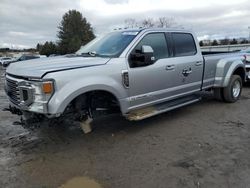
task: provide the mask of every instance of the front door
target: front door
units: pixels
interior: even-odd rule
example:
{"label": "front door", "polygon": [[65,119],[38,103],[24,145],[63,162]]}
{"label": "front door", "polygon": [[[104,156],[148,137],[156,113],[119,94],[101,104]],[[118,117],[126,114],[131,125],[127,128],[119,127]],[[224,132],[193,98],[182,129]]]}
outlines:
{"label": "front door", "polygon": [[173,82],[171,81],[175,74],[175,69],[168,68],[172,70],[167,70],[167,67],[172,66],[168,62],[169,55],[169,51],[165,33],[161,33],[150,33],[145,35],[132,51],[131,54],[140,53],[143,45],[152,47],[153,51],[154,63],[150,65],[145,63],[145,65],[141,64],[140,66],[135,65],[132,60],[128,59],[129,65],[129,80],[130,108],[134,108],[152,104],[159,100],[165,97],[164,89],[173,87]]}

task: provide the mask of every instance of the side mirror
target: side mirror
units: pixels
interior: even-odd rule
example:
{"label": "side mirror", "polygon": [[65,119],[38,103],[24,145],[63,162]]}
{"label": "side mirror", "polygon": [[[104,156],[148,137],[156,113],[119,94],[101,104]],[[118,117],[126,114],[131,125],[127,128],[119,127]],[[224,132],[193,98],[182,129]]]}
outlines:
{"label": "side mirror", "polygon": [[143,54],[150,53],[154,53],[154,52],[151,46],[143,45],[142,44],[141,51]]}
{"label": "side mirror", "polygon": [[140,51],[133,54],[131,54],[130,59],[131,63],[131,67],[138,67],[147,66],[153,64],[155,62],[154,51],[151,46],[146,45],[142,45],[141,50],[137,50]]}
{"label": "side mirror", "polygon": [[149,65],[154,63],[155,62],[154,51],[151,46],[146,45],[142,45],[141,49],[142,53],[143,55],[144,53],[145,59],[145,63],[148,63]]}

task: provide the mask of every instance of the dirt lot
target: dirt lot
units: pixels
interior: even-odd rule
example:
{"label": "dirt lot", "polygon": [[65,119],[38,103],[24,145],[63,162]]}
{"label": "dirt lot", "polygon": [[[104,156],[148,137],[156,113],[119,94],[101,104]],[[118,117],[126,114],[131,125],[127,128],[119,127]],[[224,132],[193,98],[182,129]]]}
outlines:
{"label": "dirt lot", "polygon": [[[227,104],[215,101],[209,97],[196,104],[167,113],[139,122],[130,122],[118,116],[96,121],[94,131],[90,134],[84,135],[79,128],[66,122],[62,124],[49,127],[45,124],[41,124],[32,130],[26,130],[14,122],[20,119],[6,111],[0,111],[0,187],[32,188],[63,187],[70,187],[74,184],[89,183],[86,187],[123,188],[151,188],[186,187],[250,187],[250,118],[249,114],[250,104],[250,87],[245,86],[241,101],[234,104]],[[0,109],[6,107],[8,103],[3,90],[3,80],[1,76]],[[0,74],[4,75],[2,69]]]}

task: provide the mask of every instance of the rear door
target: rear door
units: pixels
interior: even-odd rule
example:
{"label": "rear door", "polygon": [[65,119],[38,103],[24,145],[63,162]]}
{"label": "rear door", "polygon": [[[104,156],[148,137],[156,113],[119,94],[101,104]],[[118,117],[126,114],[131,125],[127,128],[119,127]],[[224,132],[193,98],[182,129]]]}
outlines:
{"label": "rear door", "polygon": [[180,96],[191,94],[201,90],[203,71],[204,62],[203,61],[203,57],[198,49],[197,50],[196,44],[198,44],[195,40],[192,34],[190,33],[172,32],[174,33],[171,33],[172,38],[172,42],[173,58],[170,59],[175,62],[176,74],[174,78],[173,78],[177,83],[176,82],[177,87],[174,90],[174,94]]}

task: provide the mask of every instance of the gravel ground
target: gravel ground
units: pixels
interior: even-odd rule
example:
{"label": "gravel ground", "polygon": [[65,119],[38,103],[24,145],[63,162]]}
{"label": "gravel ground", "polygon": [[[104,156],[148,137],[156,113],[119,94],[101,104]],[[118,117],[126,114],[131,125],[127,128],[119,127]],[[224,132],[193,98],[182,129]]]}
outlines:
{"label": "gravel ground", "polygon": [[[95,128],[91,134],[84,135],[78,127],[66,122],[49,127],[46,123],[41,123],[32,130],[23,129],[17,122],[20,118],[5,111],[0,111],[0,187],[31,188],[64,187],[84,187],[81,184],[88,188],[92,187],[117,188],[145,188],[192,187],[241,187],[250,187],[250,118],[249,114],[250,98],[250,86],[245,86],[241,99],[237,103],[229,104],[218,102],[207,95],[201,102],[167,113],[138,122],[130,122],[119,116],[108,117],[94,122]],[[8,103],[3,90],[3,77],[4,71],[0,70],[1,77],[0,88],[0,108],[8,107]]]}

